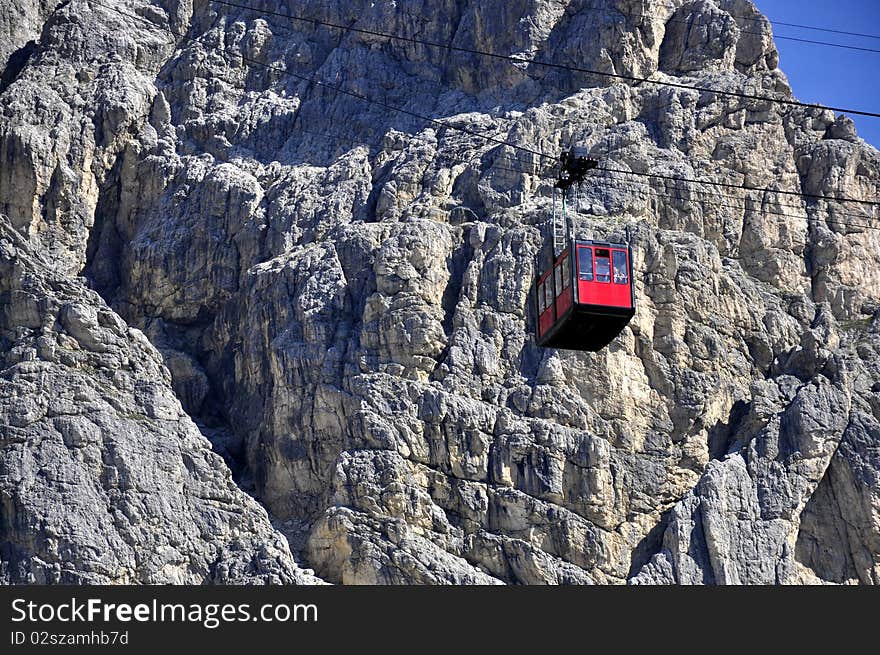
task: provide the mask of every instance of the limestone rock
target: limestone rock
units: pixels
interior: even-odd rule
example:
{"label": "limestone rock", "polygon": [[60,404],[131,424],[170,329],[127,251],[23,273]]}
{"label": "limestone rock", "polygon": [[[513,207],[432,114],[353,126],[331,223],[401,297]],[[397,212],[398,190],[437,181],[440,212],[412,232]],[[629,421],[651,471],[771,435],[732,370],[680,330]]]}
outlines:
{"label": "limestone rock", "polygon": [[[792,99],[768,22],[748,0],[561,2],[555,0],[301,3],[296,10],[322,21],[454,46],[446,49],[211,3],[73,0],[49,14],[26,10],[46,24],[16,36],[11,48],[34,38],[34,49],[0,96],[0,205],[20,237],[8,247],[10,262],[30,248],[49,254],[54,279],[82,290],[47,305],[16,279],[3,308],[5,362],[31,394],[8,402],[6,425],[68,453],[90,452],[88,410],[47,415],[57,387],[90,389],[88,399],[65,401],[104,416],[100,434],[147,434],[145,444],[175,443],[199,465],[168,470],[222,496],[180,490],[173,501],[188,511],[160,513],[135,542],[171,563],[134,566],[121,545],[96,545],[132,577],[237,580],[259,544],[280,539],[257,506],[232,486],[226,465],[286,534],[296,559],[336,583],[874,583],[880,549],[877,449],[880,414],[880,232],[876,206],[796,196],[845,196],[875,204],[880,194],[880,154],[831,111],[624,79],[616,75],[772,98]],[[600,353],[543,350],[533,343],[535,261],[545,261],[553,182],[543,160],[571,143],[580,143],[616,173],[596,171],[570,206],[575,232],[586,238],[620,240],[632,230],[638,310],[631,324]],[[91,560],[54,556],[21,525],[13,532],[17,561],[67,561],[70,579],[94,579]],[[217,510],[214,533],[186,531],[207,501],[244,508],[256,536],[230,547],[239,524]],[[300,579],[280,540],[251,566],[261,581]],[[56,483],[39,478],[32,488],[35,520],[45,520]],[[237,562],[213,578],[202,563],[225,557]],[[67,536],[66,549],[91,549],[89,532]],[[514,55],[521,61],[486,58],[463,49]],[[68,277],[81,274],[107,305]],[[225,460],[209,454],[195,421]],[[185,548],[167,536],[195,532]],[[571,70],[543,66],[540,61],[574,64]],[[132,454],[130,476],[144,464]]]}
{"label": "limestone rock", "polygon": [[0,491],[4,508],[0,518],[0,573],[5,583],[151,583],[306,583],[314,578],[295,565],[284,537],[272,529],[265,511],[235,486],[228,470],[180,406],[170,387],[170,377],[158,354],[138,330],[130,328],[82,283],[59,276],[25,242],[5,218],[0,216],[0,422],[3,445],[0,461]]}

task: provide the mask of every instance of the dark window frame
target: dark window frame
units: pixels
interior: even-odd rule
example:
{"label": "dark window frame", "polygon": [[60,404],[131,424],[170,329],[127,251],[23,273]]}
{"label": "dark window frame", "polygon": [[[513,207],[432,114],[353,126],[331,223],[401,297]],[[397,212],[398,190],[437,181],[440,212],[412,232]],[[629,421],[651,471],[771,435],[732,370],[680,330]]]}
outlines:
{"label": "dark window frame", "polygon": [[[590,246],[581,246],[577,248],[578,279],[581,281],[593,281],[594,277],[593,248]],[[583,266],[584,263],[589,263],[589,270],[585,270]]]}
{"label": "dark window frame", "polygon": [[557,265],[554,270],[554,279],[555,297],[557,298],[562,295],[565,289],[562,282],[563,275],[562,272],[562,265]]}
{"label": "dark window frame", "polygon": [[[612,280],[614,284],[623,285],[628,285],[630,276],[629,277],[628,256],[625,250],[612,250]],[[616,274],[617,268],[617,260],[622,259],[622,269],[624,277],[623,281],[619,281]]]}
{"label": "dark window frame", "polygon": [[[607,248],[595,248],[594,277],[595,281],[603,284],[611,282],[612,276],[612,271],[611,250]],[[607,273],[599,273],[599,267],[600,261],[607,262]]]}

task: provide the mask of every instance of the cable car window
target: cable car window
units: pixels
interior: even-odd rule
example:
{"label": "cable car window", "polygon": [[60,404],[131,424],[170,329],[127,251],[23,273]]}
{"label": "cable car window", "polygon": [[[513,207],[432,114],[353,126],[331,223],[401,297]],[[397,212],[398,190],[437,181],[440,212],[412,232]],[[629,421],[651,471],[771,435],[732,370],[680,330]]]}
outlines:
{"label": "cable car window", "polygon": [[545,307],[550,308],[553,304],[553,297],[552,278],[548,278],[545,287]]}
{"label": "cable car window", "polygon": [[546,307],[544,292],[545,294],[544,287],[545,287],[544,283],[539,283],[537,291],[538,300],[538,304],[539,314],[543,313]]}
{"label": "cable car window", "polygon": [[615,250],[613,253],[613,275],[614,283],[619,284],[628,284],[629,280],[627,261],[627,257],[625,252],[621,250]]}
{"label": "cable car window", "polygon": [[556,295],[558,296],[562,294],[564,290],[562,279],[562,269],[561,265],[556,267],[554,272],[555,284]]}
{"label": "cable car window", "polygon": [[610,282],[611,272],[610,251],[607,249],[596,249],[596,262],[595,266],[596,270],[596,281],[601,282]]}
{"label": "cable car window", "polygon": [[586,247],[578,248],[578,263],[579,279],[586,281],[593,281],[593,273],[592,248]]}
{"label": "cable car window", "polygon": [[560,265],[562,280],[562,288],[563,290],[568,288],[570,284],[570,267],[569,258],[567,254],[562,260]]}

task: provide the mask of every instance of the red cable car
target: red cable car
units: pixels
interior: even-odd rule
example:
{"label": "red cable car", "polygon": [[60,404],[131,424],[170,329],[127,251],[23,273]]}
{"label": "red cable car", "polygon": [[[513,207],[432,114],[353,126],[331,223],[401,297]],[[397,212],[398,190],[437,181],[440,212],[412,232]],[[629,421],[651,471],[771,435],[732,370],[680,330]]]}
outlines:
{"label": "red cable car", "polygon": [[[607,346],[623,329],[635,314],[635,299],[632,275],[632,255],[627,227],[627,244],[573,239],[566,209],[567,197],[572,187],[585,181],[589,171],[598,166],[598,161],[590,158],[586,146],[574,146],[561,154],[557,180],[554,186],[552,248],[555,258],[551,267],[536,279],[536,341],[538,346],[596,352]],[[562,213],[556,214],[556,189],[562,189]]]}
{"label": "red cable car", "polygon": [[588,240],[569,239],[565,250],[556,258],[552,267],[538,277],[536,288],[537,303],[536,338],[538,346],[595,352],[607,346],[622,330],[635,314],[635,299],[632,274],[632,252],[629,245]]}

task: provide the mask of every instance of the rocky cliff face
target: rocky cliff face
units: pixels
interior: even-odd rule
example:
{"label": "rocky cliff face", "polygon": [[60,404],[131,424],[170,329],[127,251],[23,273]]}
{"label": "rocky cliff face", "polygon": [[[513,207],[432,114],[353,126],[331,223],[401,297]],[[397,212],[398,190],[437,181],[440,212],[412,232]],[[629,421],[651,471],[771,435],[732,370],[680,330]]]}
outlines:
{"label": "rocky cliff face", "polygon": [[235,486],[225,465],[176,400],[160,355],[139,330],[129,327],[80,281],[58,275],[7,222],[0,218],[0,340],[4,355],[0,401],[3,453],[1,482],[2,581],[36,583],[279,583],[308,580],[309,573],[297,569],[284,538],[271,528],[265,510]]}
{"label": "rocky cliff face", "polygon": [[[0,287],[0,425],[4,429],[1,552],[9,581],[318,581],[294,561],[337,583],[875,583],[880,581],[880,219],[875,207],[785,195],[784,191],[876,201],[880,193],[880,154],[831,112],[507,61],[282,18],[269,12],[301,13],[333,24],[680,84],[791,98],[767,22],[747,0],[643,1],[246,2],[262,13],[206,1],[74,0],[57,6],[6,0],[0,13],[0,34],[11,34],[0,110],[0,213],[4,213]],[[638,312],[612,346],[596,354],[538,349],[533,341],[532,283],[550,217],[552,184],[539,157],[481,138],[478,133],[548,154],[577,141],[610,168],[773,189],[751,192],[624,174],[595,173],[573,209],[579,235],[620,239],[626,226],[633,230]],[[232,485],[228,470],[266,509],[291,551],[258,506]],[[56,498],[81,520],[58,524]],[[466,134],[388,106],[468,129]],[[98,497],[107,514],[87,514]],[[370,97],[371,105],[333,87]]]}

